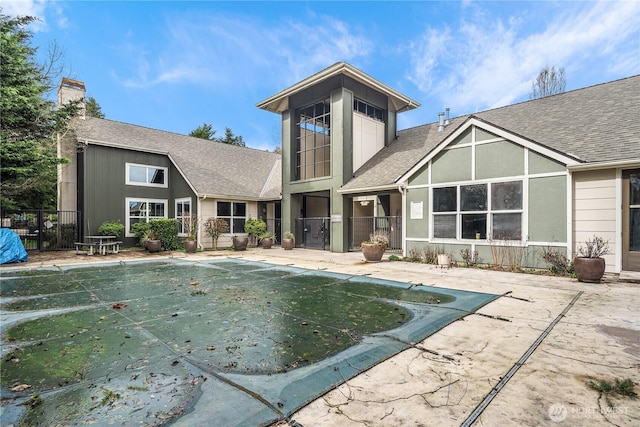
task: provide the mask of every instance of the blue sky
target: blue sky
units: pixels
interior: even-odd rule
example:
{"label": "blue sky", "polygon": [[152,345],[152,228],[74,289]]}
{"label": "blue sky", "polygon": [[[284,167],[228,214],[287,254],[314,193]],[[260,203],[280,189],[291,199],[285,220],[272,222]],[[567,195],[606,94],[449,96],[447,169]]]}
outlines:
{"label": "blue sky", "polygon": [[336,62],[345,61],[422,104],[421,108],[399,115],[399,129],[437,121],[437,113],[450,106],[452,117],[528,100],[533,80],[545,65],[566,68],[568,91],[640,73],[640,1],[527,2],[425,1],[400,2],[382,1],[333,2],[325,1],[248,2],[188,1],[74,1],[2,0],[3,15],[32,15],[40,19],[29,28],[34,34],[33,43],[43,55],[54,40],[65,51],[66,76],[86,82],[87,96],[95,97],[108,119],[186,134],[204,123],[212,124],[220,136],[228,126],[251,147],[271,150],[280,143],[280,116],[256,108],[255,104],[308,76]]}

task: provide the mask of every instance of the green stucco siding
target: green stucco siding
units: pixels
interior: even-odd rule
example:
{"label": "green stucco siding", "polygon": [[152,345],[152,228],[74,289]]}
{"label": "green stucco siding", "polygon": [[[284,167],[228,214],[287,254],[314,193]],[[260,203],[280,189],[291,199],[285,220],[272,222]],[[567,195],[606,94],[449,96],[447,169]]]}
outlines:
{"label": "green stucco siding", "polygon": [[[406,195],[406,213],[407,217],[406,222],[406,236],[409,238],[427,238],[429,235],[429,219],[430,215],[429,202],[429,188],[418,188],[416,189],[408,189]],[[411,219],[411,208],[412,202],[422,202],[423,212],[422,210],[423,218],[421,219]]]}
{"label": "green stucco siding", "polygon": [[520,146],[507,141],[494,142],[496,143],[481,144],[476,146],[476,179],[486,179],[522,175],[524,172],[524,148]]}
{"label": "green stucco siding", "polygon": [[567,185],[565,176],[556,176],[554,177],[532,178],[529,182],[529,240],[541,242],[566,242],[567,230]]}
{"label": "green stucco siding", "polygon": [[425,185],[429,183],[428,169],[428,165],[425,165],[411,177],[409,179],[409,185]]}
{"label": "green stucco siding", "polygon": [[434,159],[432,163],[432,182],[436,183],[471,180],[471,157],[472,159],[471,147],[465,147],[446,150],[438,154]]}
{"label": "green stucco siding", "polygon": [[475,141],[483,141],[495,139],[499,138],[497,135],[493,134],[482,129],[477,127],[474,127],[475,131]]}
{"label": "green stucco siding", "polygon": [[472,141],[472,129],[470,128],[466,130],[451,143],[450,142],[449,146],[455,146],[457,145],[471,143]]}
{"label": "green stucco siding", "polygon": [[531,151],[529,153],[529,174],[549,173],[565,171],[567,166],[535,152]]}

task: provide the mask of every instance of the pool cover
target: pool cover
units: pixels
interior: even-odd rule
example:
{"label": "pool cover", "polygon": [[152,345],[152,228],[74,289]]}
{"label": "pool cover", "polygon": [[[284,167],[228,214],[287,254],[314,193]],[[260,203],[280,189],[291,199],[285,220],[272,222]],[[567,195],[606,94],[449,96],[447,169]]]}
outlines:
{"label": "pool cover", "polygon": [[4,274],[1,281],[3,342],[1,374],[3,399],[13,399],[15,404],[3,407],[2,422],[21,417],[25,425],[86,424],[200,425],[203,421],[213,425],[268,425],[282,419],[348,379],[419,342],[450,323],[465,316],[494,299],[496,295],[452,290],[328,272],[233,259],[193,262],[171,259],[160,262],[135,262],[49,269],[43,268]]}

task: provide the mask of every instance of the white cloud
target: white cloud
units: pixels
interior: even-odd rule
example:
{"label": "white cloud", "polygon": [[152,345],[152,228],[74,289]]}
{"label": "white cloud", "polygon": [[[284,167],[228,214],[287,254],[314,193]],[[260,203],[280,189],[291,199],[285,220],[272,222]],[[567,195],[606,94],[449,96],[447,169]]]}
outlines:
{"label": "white cloud", "polygon": [[[268,81],[280,86],[290,84],[334,62],[364,57],[371,52],[372,46],[366,37],[357,34],[343,22],[329,17],[321,16],[314,17],[315,26],[294,21],[266,23],[249,16],[201,15],[184,14],[167,19],[166,28],[167,41],[154,44],[163,46],[161,51],[148,51],[144,43],[132,37],[125,49],[117,48],[126,54],[129,62],[134,67],[128,78],[124,79],[126,85],[132,87],[142,87],[165,83],[180,83],[185,82],[208,86],[255,86]],[[256,69],[262,78],[256,80]],[[126,74],[125,70],[119,70],[117,74]]]}
{"label": "white cloud", "polygon": [[13,17],[22,16],[31,16],[39,19],[30,24],[30,29],[33,31],[42,31],[46,28],[45,17],[45,10],[48,4],[46,0],[5,0],[2,4],[2,14]]}
{"label": "white cloud", "polygon": [[[409,79],[425,94],[443,101],[455,112],[471,112],[504,105],[528,98],[532,82],[544,66],[566,67],[569,80],[596,67],[616,76],[638,73],[640,66],[637,22],[640,15],[640,4],[636,2],[562,3],[572,8],[562,13],[553,13],[553,17],[540,30],[525,35],[524,25],[528,23],[526,15],[498,18],[472,7],[470,13],[478,13],[462,20],[456,28],[439,28],[429,27],[411,45],[411,69]],[[602,76],[604,82],[608,76]]]}

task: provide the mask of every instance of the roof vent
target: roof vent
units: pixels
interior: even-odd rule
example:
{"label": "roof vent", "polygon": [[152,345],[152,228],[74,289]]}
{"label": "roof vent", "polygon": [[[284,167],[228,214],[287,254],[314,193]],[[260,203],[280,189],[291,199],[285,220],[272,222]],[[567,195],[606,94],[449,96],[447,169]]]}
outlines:
{"label": "roof vent", "polygon": [[448,106],[445,110],[445,118],[444,125],[447,126],[450,124],[450,109]]}
{"label": "roof vent", "polygon": [[438,114],[439,118],[438,132],[439,132],[443,131],[445,127],[444,118],[445,113],[443,112],[441,112]]}

